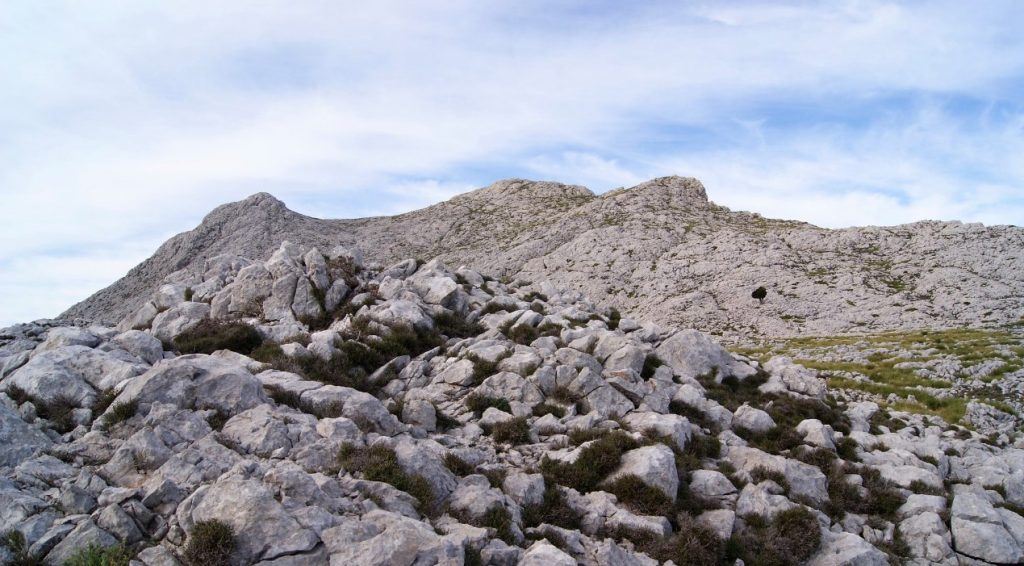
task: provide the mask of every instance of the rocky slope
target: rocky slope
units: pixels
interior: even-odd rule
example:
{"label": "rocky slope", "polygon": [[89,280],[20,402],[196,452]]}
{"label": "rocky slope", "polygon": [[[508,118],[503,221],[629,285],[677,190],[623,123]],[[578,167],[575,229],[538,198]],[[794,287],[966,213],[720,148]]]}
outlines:
{"label": "rocky slope", "polygon": [[[1024,562],[1024,448],[1012,430],[983,436],[937,417],[880,408],[879,404],[829,389],[819,374],[778,355],[759,360],[728,352],[703,333],[638,322],[545,281],[527,285],[505,284],[466,268],[407,260],[385,268],[347,247],[315,249],[284,243],[265,261],[224,254],[171,274],[115,327],[31,323],[0,330],[0,560],[16,564],[49,563],[332,565],[388,564],[614,565],[747,563],[752,564],[1006,564]],[[179,237],[175,249],[187,254],[201,234]]]}
{"label": "rocky slope", "polygon": [[[201,270],[206,260],[224,253],[264,259],[284,241],[323,248],[338,243],[361,246],[371,259],[388,264],[407,257],[438,258],[453,265],[468,264],[509,281],[547,281],[555,286],[578,290],[600,303],[661,324],[699,328],[740,343],[754,336],[824,335],[915,328],[937,328],[1006,324],[1024,316],[1024,232],[1021,228],[931,221],[899,226],[829,230],[798,222],[766,219],[756,214],[732,211],[709,202],[702,185],[695,179],[668,177],[596,196],[583,187],[510,179],[421,210],[397,216],[351,220],[322,220],[297,214],[266,193],[217,208],[196,229],[174,237],[120,281],[67,311],[63,318],[112,323],[146,301],[158,280],[179,269]],[[770,291],[764,305],[751,298],[751,291],[762,284]]]}

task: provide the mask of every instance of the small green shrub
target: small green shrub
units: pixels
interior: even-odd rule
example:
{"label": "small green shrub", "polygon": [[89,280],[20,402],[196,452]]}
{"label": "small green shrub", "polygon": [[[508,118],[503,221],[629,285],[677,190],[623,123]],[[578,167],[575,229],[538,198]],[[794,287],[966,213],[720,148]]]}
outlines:
{"label": "small green shrub", "polygon": [[185,354],[197,353],[210,354],[218,350],[229,350],[246,355],[262,344],[263,340],[254,327],[242,322],[205,319],[197,325],[174,338],[173,345],[176,349]]}
{"label": "small green shrub", "polygon": [[108,547],[104,547],[97,545],[90,545],[85,548],[78,550],[64,562],[64,566],[128,566],[135,553],[128,548],[122,545],[117,545]]}
{"label": "small green shrub", "polygon": [[497,367],[501,360],[489,361],[484,359],[470,352],[465,358],[473,362],[473,371],[471,379],[471,385],[476,386],[481,384],[489,377],[493,375],[497,372]]}
{"label": "small green shrub", "polygon": [[593,491],[604,478],[618,467],[623,453],[639,446],[639,443],[627,434],[619,431],[608,433],[582,449],[577,459],[572,463],[563,463],[544,457],[540,467],[546,481],[571,487],[581,492]]}
{"label": "small green shrub", "polygon": [[915,494],[921,494],[943,496],[945,495],[945,490],[928,484],[920,480],[914,480],[908,485],[908,489]]}
{"label": "small green shrub", "polygon": [[19,531],[13,529],[0,535],[0,547],[4,547],[8,549],[13,556],[9,566],[44,566],[44,561],[29,552],[29,546],[23,534]]}
{"label": "small green shrub", "polygon": [[525,417],[516,417],[505,421],[497,423],[493,426],[491,434],[495,442],[517,445],[531,442],[530,433],[530,427]]}
{"label": "small green shrub", "polygon": [[860,461],[857,451],[859,444],[852,438],[848,436],[839,439],[836,443],[836,451],[839,457],[845,460],[856,462]]}
{"label": "small green shrub", "polygon": [[580,528],[580,515],[568,505],[560,489],[554,484],[547,482],[541,504],[523,507],[522,514],[524,526],[535,527],[545,523],[568,529],[576,530]]}
{"label": "small green shrub", "polygon": [[786,557],[796,563],[804,563],[819,548],[821,536],[819,521],[811,512],[802,507],[796,507],[775,514],[769,524],[769,539],[772,543],[770,549],[777,556]]}
{"label": "small green shrub", "polygon": [[565,408],[555,404],[545,402],[534,407],[532,411],[532,414],[537,417],[541,417],[546,415],[551,414],[560,419],[564,417],[566,413]]}
{"label": "small green shrub", "polygon": [[447,452],[445,455],[443,460],[446,467],[453,473],[458,476],[466,476],[474,473],[475,467],[471,465],[455,454],[451,452]]}
{"label": "small green shrub", "polygon": [[795,448],[803,444],[803,439],[793,428],[785,427],[780,425],[759,433],[739,426],[734,427],[734,432],[753,446],[772,454],[777,454]]}
{"label": "small green shrub", "polygon": [[704,412],[693,406],[678,400],[671,400],[669,408],[670,412],[674,414],[686,417],[691,422],[703,428],[715,431],[719,428],[717,424],[712,421]]}
{"label": "small green shrub", "polygon": [[132,399],[115,403],[109,408],[104,415],[104,421],[107,426],[111,426],[128,420],[136,414],[138,408],[138,404],[136,400]]}
{"label": "small green shrub", "polygon": [[31,395],[27,393],[24,389],[14,383],[10,383],[7,387],[5,392],[8,397],[12,399],[15,403],[19,405],[32,400]]}
{"label": "small green shrub", "polygon": [[603,490],[613,494],[624,504],[633,511],[645,515],[656,515],[663,516],[670,515],[673,509],[673,501],[659,489],[650,486],[643,482],[639,477],[629,475],[623,476],[603,485]]}
{"label": "small green shrub", "polygon": [[568,404],[573,404],[580,400],[580,396],[566,386],[556,386],[551,392],[548,397],[557,401]]}
{"label": "small green shrub", "polygon": [[49,421],[52,427],[58,432],[63,434],[69,432],[75,428],[73,420],[73,412],[77,407],[75,400],[66,394],[61,394],[50,401],[34,400],[38,415],[43,418]]}
{"label": "small green shrub", "polygon": [[421,512],[431,508],[435,502],[435,495],[429,482],[422,476],[405,472],[398,463],[398,459],[393,449],[379,444],[366,448],[359,448],[347,445],[343,447],[339,456],[339,462],[344,469],[361,472],[367,480],[387,483],[417,499]]}
{"label": "small green shrub", "polygon": [[236,546],[235,534],[231,526],[219,520],[209,520],[195,523],[189,536],[183,554],[184,560],[188,566],[230,566],[230,558]]}
{"label": "small green shrub", "polygon": [[480,315],[483,316],[489,314],[500,312],[508,312],[509,308],[497,302],[491,301],[486,304],[480,311]]}
{"label": "small green shrub", "polygon": [[467,318],[451,311],[446,310],[434,317],[435,324],[439,332],[444,335],[449,337],[464,338],[475,336],[485,331],[483,326],[476,322],[469,322]]}
{"label": "small green shrub", "polygon": [[99,415],[105,412],[116,399],[118,393],[112,388],[107,388],[100,393],[92,407],[92,414]]}
{"label": "small green shrub", "polygon": [[511,414],[511,408],[507,400],[503,399],[495,398],[474,393],[466,397],[465,401],[467,408],[474,412],[479,418],[487,408],[493,407]]}
{"label": "small green shrub", "polygon": [[609,314],[607,324],[609,330],[616,330],[618,327],[622,317],[620,312],[616,309],[612,308]]}
{"label": "small green shrub", "polygon": [[790,484],[784,475],[780,472],[762,466],[758,466],[750,470],[749,474],[751,478],[752,483],[757,484],[763,481],[770,480],[782,487],[785,492],[789,494],[790,488]]}
{"label": "small green shrub", "polygon": [[652,378],[656,370],[665,363],[655,354],[648,354],[646,357],[642,368],[641,375],[644,379],[648,379]]}
{"label": "small green shrub", "polygon": [[536,327],[526,324],[517,324],[511,328],[507,334],[509,339],[519,344],[528,345],[541,336]]}
{"label": "small green shrub", "polygon": [[673,561],[678,565],[711,566],[723,563],[725,558],[725,543],[710,528],[698,522],[688,515],[681,515],[675,534],[667,538],[655,545],[650,554],[662,562]]}

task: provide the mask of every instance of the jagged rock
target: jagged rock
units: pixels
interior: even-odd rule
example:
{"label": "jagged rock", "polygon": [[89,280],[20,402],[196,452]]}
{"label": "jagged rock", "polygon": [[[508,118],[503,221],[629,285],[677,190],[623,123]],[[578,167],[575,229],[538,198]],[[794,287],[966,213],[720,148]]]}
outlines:
{"label": "jagged rock", "polygon": [[146,363],[152,365],[163,359],[163,347],[160,341],[150,334],[137,330],[130,330],[117,335],[110,342],[114,344],[137,357]]}
{"label": "jagged rock", "polygon": [[931,511],[926,511],[910,517],[900,522],[898,527],[903,539],[908,545],[914,557],[934,563],[941,563],[956,564],[950,532],[939,515]]}
{"label": "jagged rock", "polygon": [[690,377],[695,377],[714,373],[719,380],[724,377],[731,376],[743,379],[756,373],[755,369],[738,361],[727,351],[706,335],[694,330],[682,330],[662,342],[656,350],[658,357],[678,374]]}
{"label": "jagged rock", "polygon": [[14,467],[31,457],[35,453],[50,446],[51,442],[44,433],[24,422],[17,413],[0,402],[0,468]]}
{"label": "jagged rock", "polygon": [[269,401],[262,389],[260,382],[245,369],[212,356],[194,354],[163,361],[128,383],[114,402],[124,402],[133,401],[145,407],[153,403],[168,403],[182,408],[213,409],[227,415],[233,415]]}
{"label": "jagged rock", "polygon": [[857,535],[843,532],[839,533],[833,533],[823,530],[821,547],[807,562],[808,566],[884,566],[890,563],[885,554]]}
{"label": "jagged rock", "polygon": [[193,328],[210,315],[210,304],[195,302],[182,302],[159,314],[153,319],[151,331],[155,337],[165,342],[169,342],[182,333]]}
{"label": "jagged rock", "polygon": [[995,563],[1016,563],[1024,560],[1024,551],[1015,535],[1020,536],[1024,531],[1021,527],[1024,519],[1008,511],[994,508],[991,502],[976,493],[961,492],[954,497],[951,512],[951,528],[954,546],[957,552],[977,559]]}
{"label": "jagged rock", "polygon": [[[386,566],[394,564],[426,564],[453,563],[463,550],[452,540],[440,536],[422,522],[385,511],[374,510],[357,519],[346,520],[338,526],[328,529],[322,533],[323,542],[330,555],[330,566]],[[443,562],[447,558],[452,562]]]}
{"label": "jagged rock", "polygon": [[312,531],[301,526],[284,508],[264,485],[258,481],[235,478],[223,477],[215,483],[201,487],[179,505],[176,515],[178,522],[188,534],[199,521],[219,520],[231,526],[235,532],[236,547],[232,556],[234,560],[243,563],[253,563],[311,550],[319,543],[319,537]]}
{"label": "jagged rock", "polygon": [[670,500],[675,501],[678,489],[679,481],[674,454],[671,449],[661,444],[656,444],[631,450],[623,454],[619,467],[608,477],[607,481],[612,482],[623,477],[636,477],[649,486],[661,490]]}
{"label": "jagged rock", "polygon": [[799,434],[803,436],[805,442],[811,445],[831,450],[835,450],[835,437],[834,432],[831,426],[825,425],[818,419],[807,419],[802,421],[797,425],[796,430]]}
{"label": "jagged rock", "polygon": [[714,500],[719,502],[736,499],[737,489],[729,479],[722,473],[714,470],[696,470],[690,473],[689,487],[694,494],[705,499]]}
{"label": "jagged rock", "polygon": [[87,518],[79,523],[46,554],[46,560],[53,564],[63,564],[76,552],[91,545],[102,547],[114,546],[118,541],[112,535],[96,526],[92,520]]}
{"label": "jagged rock", "polygon": [[792,360],[784,356],[775,356],[765,363],[763,369],[771,374],[769,380],[758,388],[764,393],[787,393],[816,398],[820,399],[824,398],[826,388],[823,380],[817,378],[815,372],[792,362]]}
{"label": "jagged rock", "polygon": [[747,429],[756,433],[763,433],[777,426],[774,421],[768,413],[762,410],[751,407],[746,403],[736,409],[733,416],[732,423],[733,428],[740,428]]}
{"label": "jagged rock", "polygon": [[755,448],[732,446],[728,450],[728,459],[738,470],[748,475],[754,469],[761,467],[783,474],[790,485],[793,494],[802,496],[816,502],[823,502],[828,500],[827,483],[826,477],[817,467],[798,461],[766,453]]}
{"label": "jagged rock", "polygon": [[570,556],[545,540],[540,540],[532,544],[523,555],[522,559],[518,562],[518,566],[576,566],[577,562]]}
{"label": "jagged rock", "polygon": [[57,347],[58,348],[38,354],[4,381],[6,389],[13,385],[19,387],[34,398],[49,403],[62,397],[68,399],[78,406],[90,406],[96,399],[98,392],[114,387],[146,370],[146,366],[123,361],[107,353],[80,345]]}

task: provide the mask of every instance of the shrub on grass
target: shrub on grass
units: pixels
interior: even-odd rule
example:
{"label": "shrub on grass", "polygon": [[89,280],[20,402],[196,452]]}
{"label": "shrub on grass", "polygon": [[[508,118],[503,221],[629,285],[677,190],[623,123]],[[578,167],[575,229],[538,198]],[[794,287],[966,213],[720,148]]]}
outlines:
{"label": "shrub on grass", "polygon": [[235,534],[231,526],[219,520],[209,520],[195,523],[189,536],[183,555],[185,562],[190,566],[229,566],[230,558],[236,546]]}
{"label": "shrub on grass", "polygon": [[234,321],[230,322],[212,319],[205,319],[197,325],[174,338],[173,345],[176,349],[185,354],[196,353],[211,354],[218,350],[228,350],[247,355],[264,341],[256,329],[246,323]]}

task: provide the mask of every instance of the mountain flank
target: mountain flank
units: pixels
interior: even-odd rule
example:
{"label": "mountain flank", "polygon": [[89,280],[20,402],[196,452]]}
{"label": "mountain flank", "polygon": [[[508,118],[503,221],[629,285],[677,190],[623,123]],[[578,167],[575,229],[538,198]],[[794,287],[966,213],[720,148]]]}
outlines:
{"label": "mountain flank", "polygon": [[[387,264],[409,257],[438,258],[451,265],[469,265],[512,281],[546,281],[555,286],[576,289],[598,302],[658,323],[699,328],[729,341],[746,342],[752,338],[999,325],[1016,322],[1024,315],[1024,230],[1018,227],[927,221],[889,227],[862,227],[831,230],[800,222],[765,218],[755,213],[733,211],[709,201],[702,183],[693,178],[665,177],[597,196],[584,187],[518,179],[504,180],[423,209],[395,216],[357,219],[318,219],[296,213],[266,192],[214,209],[197,228],[173,237],[119,281],[66,311],[61,317],[113,324],[142,305],[165,278],[178,270],[202,272],[205,261],[222,253],[265,259],[284,241],[323,249],[339,244],[364,249],[367,260]],[[769,291],[763,304],[751,297],[751,292],[762,285]]]}

